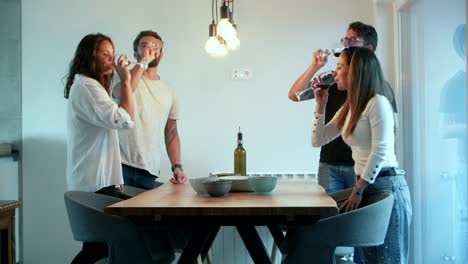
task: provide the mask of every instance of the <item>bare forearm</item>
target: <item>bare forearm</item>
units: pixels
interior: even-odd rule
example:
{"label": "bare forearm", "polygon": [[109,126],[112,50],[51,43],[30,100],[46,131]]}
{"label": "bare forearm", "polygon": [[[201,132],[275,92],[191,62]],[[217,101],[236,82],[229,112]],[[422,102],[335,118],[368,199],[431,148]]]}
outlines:
{"label": "bare forearm", "polygon": [[296,97],[296,93],[305,89],[309,83],[310,80],[318,70],[319,69],[315,67],[311,64],[306,70],[294,83],[290,89],[288,94],[288,98],[294,101],[298,101],[298,98]]}
{"label": "bare forearm", "polygon": [[[168,124],[165,130],[165,136],[166,150],[168,154],[169,159],[171,162],[171,164],[179,164],[181,163],[180,156],[181,151],[180,150],[180,139],[177,130],[177,126],[174,124]],[[175,121],[167,121],[170,122],[174,122],[175,124]]]}
{"label": "bare forearm", "polygon": [[131,75],[131,89],[133,93],[136,89],[141,78],[143,73],[144,73],[144,69],[141,65],[138,64],[130,71]]}
{"label": "bare forearm", "polygon": [[166,134],[166,146],[169,158],[172,165],[173,177],[169,181],[175,184],[179,184],[184,183],[187,178],[181,166],[180,158],[180,141],[179,137],[177,133],[176,126],[172,126],[175,129]]}
{"label": "bare forearm", "polygon": [[[131,93],[133,93],[136,89],[144,71],[142,67],[139,65],[137,65],[130,71],[131,79],[129,83]],[[122,87],[118,87],[114,89],[113,93],[113,97],[119,99],[122,97]]]}
{"label": "bare forearm", "polygon": [[130,81],[123,81],[125,82],[121,82],[120,93],[120,97],[121,95],[119,106],[125,109],[130,116],[133,121],[134,119],[134,107],[132,93],[130,85]]}
{"label": "bare forearm", "polygon": [[171,141],[166,143],[166,148],[170,162],[172,163],[170,164],[179,164],[181,163],[180,156],[180,140],[178,136],[174,138]]}

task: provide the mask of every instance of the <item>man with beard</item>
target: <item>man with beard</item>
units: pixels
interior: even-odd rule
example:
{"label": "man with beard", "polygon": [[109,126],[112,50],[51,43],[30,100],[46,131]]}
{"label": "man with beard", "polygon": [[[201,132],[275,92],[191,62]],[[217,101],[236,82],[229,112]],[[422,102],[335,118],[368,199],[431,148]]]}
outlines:
{"label": "man with beard", "polygon": [[[160,176],[163,135],[167,153],[172,166],[173,177],[169,180],[175,184],[184,182],[186,178],[181,163],[180,141],[177,130],[177,119],[179,118],[178,103],[174,87],[159,78],[158,71],[159,64],[163,56],[163,43],[161,38],[155,31],[141,31],[133,42],[134,56],[138,62],[131,71],[131,86],[133,93],[135,117],[134,127],[119,134],[120,148],[122,163],[123,176],[125,184],[145,189],[154,189],[163,183],[155,181]],[[118,99],[120,92],[117,83],[113,92],[113,96]]]}

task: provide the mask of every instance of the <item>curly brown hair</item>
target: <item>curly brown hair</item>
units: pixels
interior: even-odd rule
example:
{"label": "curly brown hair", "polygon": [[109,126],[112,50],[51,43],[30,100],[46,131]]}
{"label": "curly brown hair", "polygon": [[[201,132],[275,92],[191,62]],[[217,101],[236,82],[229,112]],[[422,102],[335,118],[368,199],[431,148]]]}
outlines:
{"label": "curly brown hair", "polygon": [[113,48],[114,46],[112,40],[107,36],[100,33],[94,34],[89,34],[82,38],[80,42],[77,47],[74,57],[70,63],[69,68],[69,72],[66,78],[66,83],[64,91],[64,97],[68,99],[70,94],[70,90],[74,80],[76,74],[82,74],[86,76],[94,79],[98,81],[105,89],[109,90],[113,74],[107,75],[99,75],[96,69],[96,62],[95,64],[96,53],[101,43],[106,40],[110,42]]}

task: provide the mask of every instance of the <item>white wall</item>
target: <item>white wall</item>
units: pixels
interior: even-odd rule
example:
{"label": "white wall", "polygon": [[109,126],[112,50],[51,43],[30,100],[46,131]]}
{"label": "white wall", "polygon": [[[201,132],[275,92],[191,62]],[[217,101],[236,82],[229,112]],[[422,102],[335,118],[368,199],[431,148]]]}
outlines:
{"label": "white wall", "polygon": [[378,3],[374,5],[375,18],[375,22],[374,26],[378,33],[379,41],[377,47],[376,53],[378,57],[381,61],[381,66],[387,80],[394,88],[396,84],[394,75],[395,73],[395,57],[393,52],[394,46],[394,8],[392,3]]}
{"label": "white wall", "polygon": [[[134,0],[131,5],[129,1],[89,0],[73,1],[29,0],[22,3],[22,19],[23,123],[24,263],[68,263],[77,252],[80,244],[73,241],[69,228],[63,201],[63,193],[66,189],[65,179],[66,131],[65,114],[67,101],[63,97],[64,76],[79,40],[87,33],[102,32],[113,38],[117,52],[131,55],[131,43],[139,30],[150,29],[158,31],[165,41],[164,59],[160,67],[160,76],[176,86],[181,99],[182,117],[178,124],[182,143],[182,160],[189,177],[207,176],[210,171],[232,171],[236,132],[239,124],[244,132],[248,171],[317,171],[319,149],[311,148],[309,140],[310,121],[314,107],[312,102],[294,104],[287,99],[287,90],[310,62],[312,52],[318,48],[329,48],[345,34],[348,23],[358,20],[368,23],[373,21],[372,0],[311,0],[284,1],[276,0],[236,0],[235,17],[241,39],[241,49],[224,59],[213,59],[204,52],[204,44],[208,37],[208,26],[211,21],[211,1]],[[233,67],[250,67],[253,71],[254,79],[245,81],[234,81],[229,78]],[[169,165],[165,157],[162,178],[167,180],[170,175]],[[336,60],[332,59],[328,68],[333,69]],[[237,259],[225,257],[226,262]]]}

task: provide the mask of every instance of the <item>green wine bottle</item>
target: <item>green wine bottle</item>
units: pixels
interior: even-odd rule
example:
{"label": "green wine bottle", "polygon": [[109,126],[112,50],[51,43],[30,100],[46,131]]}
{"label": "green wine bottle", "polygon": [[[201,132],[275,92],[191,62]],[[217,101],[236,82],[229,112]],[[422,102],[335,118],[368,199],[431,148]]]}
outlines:
{"label": "green wine bottle", "polygon": [[237,147],[234,152],[234,174],[237,175],[246,175],[246,151],[243,146],[243,141],[242,134],[239,127],[239,131],[237,135]]}

